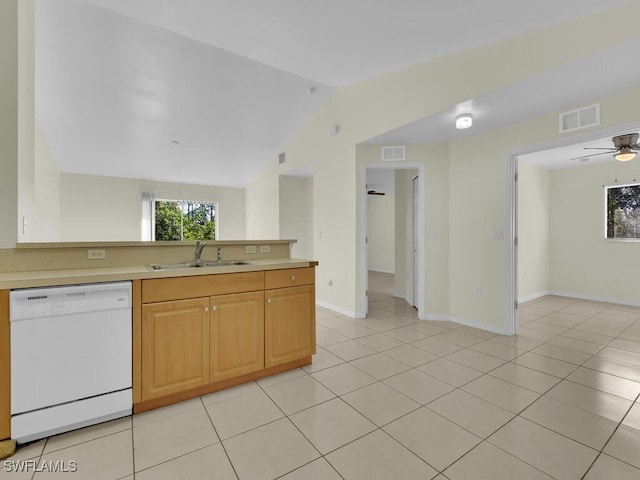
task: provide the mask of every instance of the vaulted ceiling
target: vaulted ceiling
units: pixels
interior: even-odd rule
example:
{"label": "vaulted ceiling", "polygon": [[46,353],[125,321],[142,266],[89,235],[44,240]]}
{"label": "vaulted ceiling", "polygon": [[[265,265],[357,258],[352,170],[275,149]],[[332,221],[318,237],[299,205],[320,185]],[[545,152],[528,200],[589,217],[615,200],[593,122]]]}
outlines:
{"label": "vaulted ceiling", "polygon": [[[61,171],[226,186],[246,186],[253,176],[274,158],[336,88],[417,64],[626,4],[636,0],[536,0],[469,0],[453,2],[446,0],[269,0],[36,0],[36,118]],[[370,140],[377,143],[414,143],[451,140],[567,106],[640,84],[640,62],[628,62],[630,51],[639,51],[639,39],[609,50],[600,52],[469,102],[480,118],[474,131],[460,133],[450,128],[457,106]],[[626,64],[624,76],[611,74],[622,61]],[[589,74],[590,82],[574,81]]]}

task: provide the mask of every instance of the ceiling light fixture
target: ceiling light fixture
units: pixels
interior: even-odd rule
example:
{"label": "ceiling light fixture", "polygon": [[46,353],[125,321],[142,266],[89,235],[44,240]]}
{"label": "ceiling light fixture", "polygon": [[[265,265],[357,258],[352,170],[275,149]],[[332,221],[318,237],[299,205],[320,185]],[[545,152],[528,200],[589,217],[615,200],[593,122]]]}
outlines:
{"label": "ceiling light fixture", "polygon": [[620,147],[620,152],[615,154],[614,158],[619,161],[624,162],[631,160],[636,157],[636,152],[630,151],[632,150],[628,147]]}
{"label": "ceiling light fixture", "polygon": [[466,129],[471,127],[473,123],[473,119],[472,114],[468,113],[457,115],[455,121],[455,125],[457,129]]}

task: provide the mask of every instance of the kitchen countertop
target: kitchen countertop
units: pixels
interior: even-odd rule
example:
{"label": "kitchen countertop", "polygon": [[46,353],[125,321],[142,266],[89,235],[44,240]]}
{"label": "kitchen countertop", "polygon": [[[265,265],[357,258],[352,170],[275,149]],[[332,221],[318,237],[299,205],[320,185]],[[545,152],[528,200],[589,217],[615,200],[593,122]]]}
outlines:
{"label": "kitchen countertop", "polygon": [[144,279],[174,277],[257,271],[316,266],[318,262],[300,259],[285,258],[279,259],[251,260],[251,264],[243,265],[235,265],[152,271],[148,269],[146,265],[113,267],[29,271],[0,273],[0,290],[89,283]]}

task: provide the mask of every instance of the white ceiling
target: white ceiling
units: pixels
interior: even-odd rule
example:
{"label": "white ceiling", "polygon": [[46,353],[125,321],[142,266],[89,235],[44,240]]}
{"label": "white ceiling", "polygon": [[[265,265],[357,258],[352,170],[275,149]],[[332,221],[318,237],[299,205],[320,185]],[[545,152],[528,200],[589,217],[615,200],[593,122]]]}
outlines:
{"label": "white ceiling", "polygon": [[[421,0],[269,0],[36,0],[36,117],[61,171],[215,185],[244,186],[276,155],[331,93],[334,88],[526,32],[638,0],[483,0]],[[450,128],[457,107],[373,139],[375,143],[406,143],[446,141],[590,99],[602,94],[637,86],[640,79],[640,62],[629,62],[629,51],[638,52],[639,40],[543,74],[481,98],[468,100],[476,117],[476,126],[462,134]],[[625,75],[616,75],[617,69],[624,54]],[[311,85],[317,88],[313,95],[306,92]]]}

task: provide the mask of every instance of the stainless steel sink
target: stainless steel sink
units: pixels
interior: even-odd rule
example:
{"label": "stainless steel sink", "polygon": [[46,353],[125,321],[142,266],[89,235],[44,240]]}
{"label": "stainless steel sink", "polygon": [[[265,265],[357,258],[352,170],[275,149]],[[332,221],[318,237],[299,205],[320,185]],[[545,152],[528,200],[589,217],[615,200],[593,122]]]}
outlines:
{"label": "stainless steel sink", "polygon": [[245,261],[202,261],[198,262],[185,262],[173,264],[150,264],[146,267],[152,271],[175,270],[183,269],[202,268],[219,267],[241,265],[249,265],[252,263]]}

